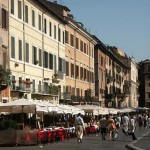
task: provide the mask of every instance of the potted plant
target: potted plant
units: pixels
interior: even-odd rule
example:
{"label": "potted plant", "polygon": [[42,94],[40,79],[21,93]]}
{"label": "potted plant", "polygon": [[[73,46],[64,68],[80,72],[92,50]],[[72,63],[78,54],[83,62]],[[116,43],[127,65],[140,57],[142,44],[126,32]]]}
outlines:
{"label": "potted plant", "polygon": [[12,83],[16,83],[16,80],[12,80]]}
{"label": "potted plant", "polygon": [[53,78],[57,78],[58,76],[58,74],[56,72],[53,76]]}
{"label": "potted plant", "polygon": [[40,62],[37,60],[33,63],[36,65]]}
{"label": "potted plant", "polygon": [[20,65],[16,62],[14,66],[17,67]]}

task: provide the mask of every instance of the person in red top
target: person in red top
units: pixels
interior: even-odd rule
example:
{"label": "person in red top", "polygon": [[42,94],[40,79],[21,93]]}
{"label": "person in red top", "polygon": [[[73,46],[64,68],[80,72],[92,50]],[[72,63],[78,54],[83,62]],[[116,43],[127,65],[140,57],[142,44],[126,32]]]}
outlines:
{"label": "person in red top", "polygon": [[111,142],[112,138],[114,141],[113,136],[113,134],[116,128],[115,122],[112,115],[110,115],[108,119],[108,126],[107,126],[109,134],[109,139]]}

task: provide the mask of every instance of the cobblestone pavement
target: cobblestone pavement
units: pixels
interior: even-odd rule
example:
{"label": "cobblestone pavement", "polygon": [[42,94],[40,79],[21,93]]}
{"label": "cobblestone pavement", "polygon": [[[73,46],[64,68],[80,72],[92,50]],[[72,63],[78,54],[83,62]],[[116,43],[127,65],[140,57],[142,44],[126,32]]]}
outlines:
{"label": "cobblestone pavement", "polygon": [[[107,150],[127,150],[127,148],[125,146],[131,143],[132,141],[131,137],[127,137],[129,138],[125,141],[124,142],[124,137],[120,129],[118,138],[114,141],[109,141],[107,136],[107,138],[106,141],[103,141],[102,142],[100,133],[97,134],[85,135],[83,139],[82,143],[77,143],[76,138],[75,138],[68,140],[63,141],[65,142],[58,141],[60,142],[51,143],[43,145],[31,146],[24,146],[6,147],[0,147],[0,150],[42,150],[51,150],[49,149],[56,150],[100,150],[98,149]],[[136,130],[135,134],[139,139],[141,135],[146,134],[149,130],[150,129],[143,130],[143,129],[141,130]],[[135,144],[138,146],[142,145],[142,141],[148,140],[150,141],[148,137],[147,138],[142,140],[142,138],[138,140],[139,141]]]}

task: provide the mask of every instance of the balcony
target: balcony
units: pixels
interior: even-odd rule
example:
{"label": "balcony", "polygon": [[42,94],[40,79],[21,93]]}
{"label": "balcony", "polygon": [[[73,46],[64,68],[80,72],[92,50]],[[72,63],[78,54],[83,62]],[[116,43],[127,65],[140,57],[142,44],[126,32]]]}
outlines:
{"label": "balcony", "polygon": [[25,85],[23,86],[12,86],[12,87],[11,91],[15,92],[19,92],[28,93],[32,90],[31,89],[30,87],[26,87]]}
{"label": "balcony", "polygon": [[35,85],[35,86],[31,91],[32,94],[35,95],[51,95],[49,91],[49,86],[47,85],[48,86],[40,85]]}
{"label": "balcony", "polygon": [[5,90],[6,89],[8,85],[6,84],[0,84],[0,91]]}
{"label": "balcony", "polygon": [[65,92],[61,94],[61,99],[67,100],[71,100],[71,93],[69,93]]}
{"label": "balcony", "polygon": [[52,77],[52,81],[53,83],[57,83],[57,85],[60,81],[58,78],[58,74],[54,74]]}

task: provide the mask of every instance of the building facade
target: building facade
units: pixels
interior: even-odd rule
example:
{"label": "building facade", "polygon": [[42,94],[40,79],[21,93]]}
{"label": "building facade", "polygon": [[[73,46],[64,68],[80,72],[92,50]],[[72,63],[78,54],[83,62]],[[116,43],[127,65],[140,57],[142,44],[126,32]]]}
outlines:
{"label": "building facade", "polygon": [[33,0],[27,1],[29,0],[10,0],[9,3],[9,15],[7,19],[9,23],[8,27],[9,31],[8,39],[9,43],[9,58],[7,62],[9,63],[9,67],[12,72],[12,80],[10,92],[10,98],[12,99],[23,98],[21,97],[36,99],[43,99],[48,100],[51,102],[58,103],[59,95],[55,95],[49,91],[49,87],[59,87],[60,93],[63,92],[63,88],[65,85],[65,72],[64,68],[65,60],[65,41],[64,43],[65,25],[64,20],[52,11],[47,1]]}
{"label": "building facade", "polygon": [[[7,69],[9,68],[8,58],[9,52],[8,50],[9,46],[9,41],[8,37],[9,31],[8,24],[9,24],[8,20],[9,10],[9,2],[8,0],[2,1],[4,0],[0,0],[0,17],[1,15],[0,20],[0,36],[1,34],[0,39],[0,66],[1,64],[2,68]],[[9,87],[6,86],[8,85],[4,85],[4,84],[0,82],[0,100],[3,102],[7,102],[9,97]],[[1,77],[1,72],[0,75]]]}
{"label": "building facade", "polygon": [[139,73],[138,71],[139,75],[139,79],[140,81],[139,92],[140,96],[139,97],[139,106],[144,107],[149,107],[150,109],[150,60],[145,60],[140,62],[139,63]]}

